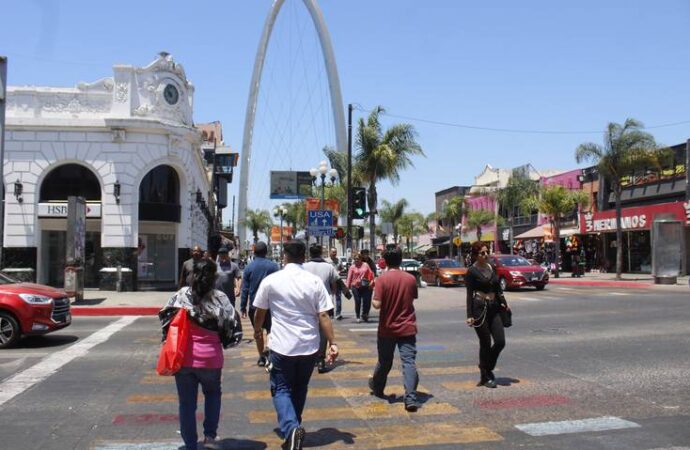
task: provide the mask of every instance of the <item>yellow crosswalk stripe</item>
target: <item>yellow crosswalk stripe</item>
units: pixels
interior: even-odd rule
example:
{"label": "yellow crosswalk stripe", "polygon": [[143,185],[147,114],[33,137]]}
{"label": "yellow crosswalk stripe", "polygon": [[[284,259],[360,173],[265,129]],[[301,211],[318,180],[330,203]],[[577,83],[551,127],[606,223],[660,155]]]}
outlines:
{"label": "yellow crosswalk stripe", "polygon": [[[327,377],[337,380],[360,379],[367,379],[372,376],[375,364],[371,364],[368,369],[350,370],[343,370],[346,366],[340,366],[333,370],[325,374],[320,374],[314,373],[313,377]],[[419,377],[441,375],[451,375],[470,374],[479,371],[475,366],[455,366],[453,367],[426,367],[418,368]],[[259,373],[249,374],[243,376],[244,381],[248,383],[268,381],[268,374],[263,371],[256,371]],[[401,376],[400,369],[394,366],[389,375],[389,379]],[[356,367],[366,367],[363,364]]]}
{"label": "yellow crosswalk stripe", "polygon": [[[306,446],[311,447],[326,448],[330,450],[343,449],[379,449],[409,447],[415,448],[433,445],[455,445],[503,441],[502,436],[485,427],[465,427],[460,424],[444,422],[445,423],[425,423],[422,433],[418,427],[407,424],[400,425],[380,424],[371,423],[369,427],[359,427],[343,430],[335,436],[340,439],[333,442],[334,430],[329,428],[316,431],[308,430],[305,442]],[[282,441],[274,433],[255,437],[256,441],[265,442],[269,448],[280,448]]]}
{"label": "yellow crosswalk stripe", "polygon": [[[303,416],[303,420],[307,422],[312,421],[321,421],[355,419],[366,420],[388,418],[407,417],[410,413],[405,411],[402,403],[393,404],[385,403],[372,403],[367,405],[346,407],[312,408],[305,409]],[[455,414],[460,410],[449,404],[440,402],[436,403],[425,404],[415,414],[421,416],[431,416]],[[276,421],[276,414],[274,410],[255,410],[248,413],[250,423],[271,423]]]}

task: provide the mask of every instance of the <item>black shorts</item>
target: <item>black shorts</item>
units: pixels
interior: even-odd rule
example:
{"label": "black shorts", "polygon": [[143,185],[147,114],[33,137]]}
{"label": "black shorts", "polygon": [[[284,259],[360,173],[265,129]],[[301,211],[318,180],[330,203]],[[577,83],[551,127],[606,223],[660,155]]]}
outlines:
{"label": "black shorts", "polygon": [[[268,333],[269,333],[270,335],[272,322],[270,310],[267,310],[267,311],[262,328]],[[254,325],[254,314],[256,310],[256,308],[254,307],[250,307],[248,311],[248,315],[253,328]]]}

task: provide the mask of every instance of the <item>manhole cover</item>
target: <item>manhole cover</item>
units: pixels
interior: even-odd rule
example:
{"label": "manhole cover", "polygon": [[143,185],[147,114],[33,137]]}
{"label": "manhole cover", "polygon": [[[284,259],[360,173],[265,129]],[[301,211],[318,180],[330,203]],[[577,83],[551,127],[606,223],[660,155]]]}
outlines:
{"label": "manhole cover", "polygon": [[542,329],[536,329],[532,330],[532,333],[538,334],[555,335],[563,335],[570,334],[570,332],[565,329],[561,328],[544,328]]}

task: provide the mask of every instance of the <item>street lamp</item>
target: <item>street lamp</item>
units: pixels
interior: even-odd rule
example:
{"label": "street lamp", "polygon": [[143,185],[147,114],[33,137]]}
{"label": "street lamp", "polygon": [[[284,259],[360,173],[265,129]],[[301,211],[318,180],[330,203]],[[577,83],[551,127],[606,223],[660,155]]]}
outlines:
{"label": "street lamp", "polygon": [[[311,168],[309,172],[312,178],[312,183],[316,185],[317,176],[321,175],[320,176],[321,182],[321,189],[320,210],[323,210],[325,205],[325,181],[328,173],[332,185],[334,185],[337,177],[337,170],[332,167],[329,171],[327,161],[323,160],[319,163],[319,168]],[[321,235],[319,238],[319,243],[322,244],[323,242],[323,238]]]}
{"label": "street lamp", "polygon": [[283,255],[283,224],[284,218],[287,214],[288,210],[285,206],[280,206],[273,209],[274,218],[275,217],[280,219],[280,263],[282,267]]}

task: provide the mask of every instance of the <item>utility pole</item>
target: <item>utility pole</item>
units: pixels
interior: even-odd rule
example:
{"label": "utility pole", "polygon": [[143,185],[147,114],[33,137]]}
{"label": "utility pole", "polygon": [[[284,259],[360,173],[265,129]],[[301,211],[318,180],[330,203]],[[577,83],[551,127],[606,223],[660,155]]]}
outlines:
{"label": "utility pole", "polygon": [[234,237],[235,227],[235,195],[233,195],[232,206],[232,213],[230,221],[231,233],[232,231],[233,235]]}
{"label": "utility pole", "polygon": [[4,146],[5,124],[6,97],[7,75],[7,58],[0,55],[0,183],[0,195],[2,196],[0,200],[0,268],[4,262],[4,234],[5,212],[5,191],[4,168]]}
{"label": "utility pole", "polygon": [[347,250],[352,255],[353,242],[352,235],[353,207],[352,203],[353,199],[352,192],[352,116],[353,106],[350,102],[348,105],[348,117],[347,162],[347,227],[346,234]]}

